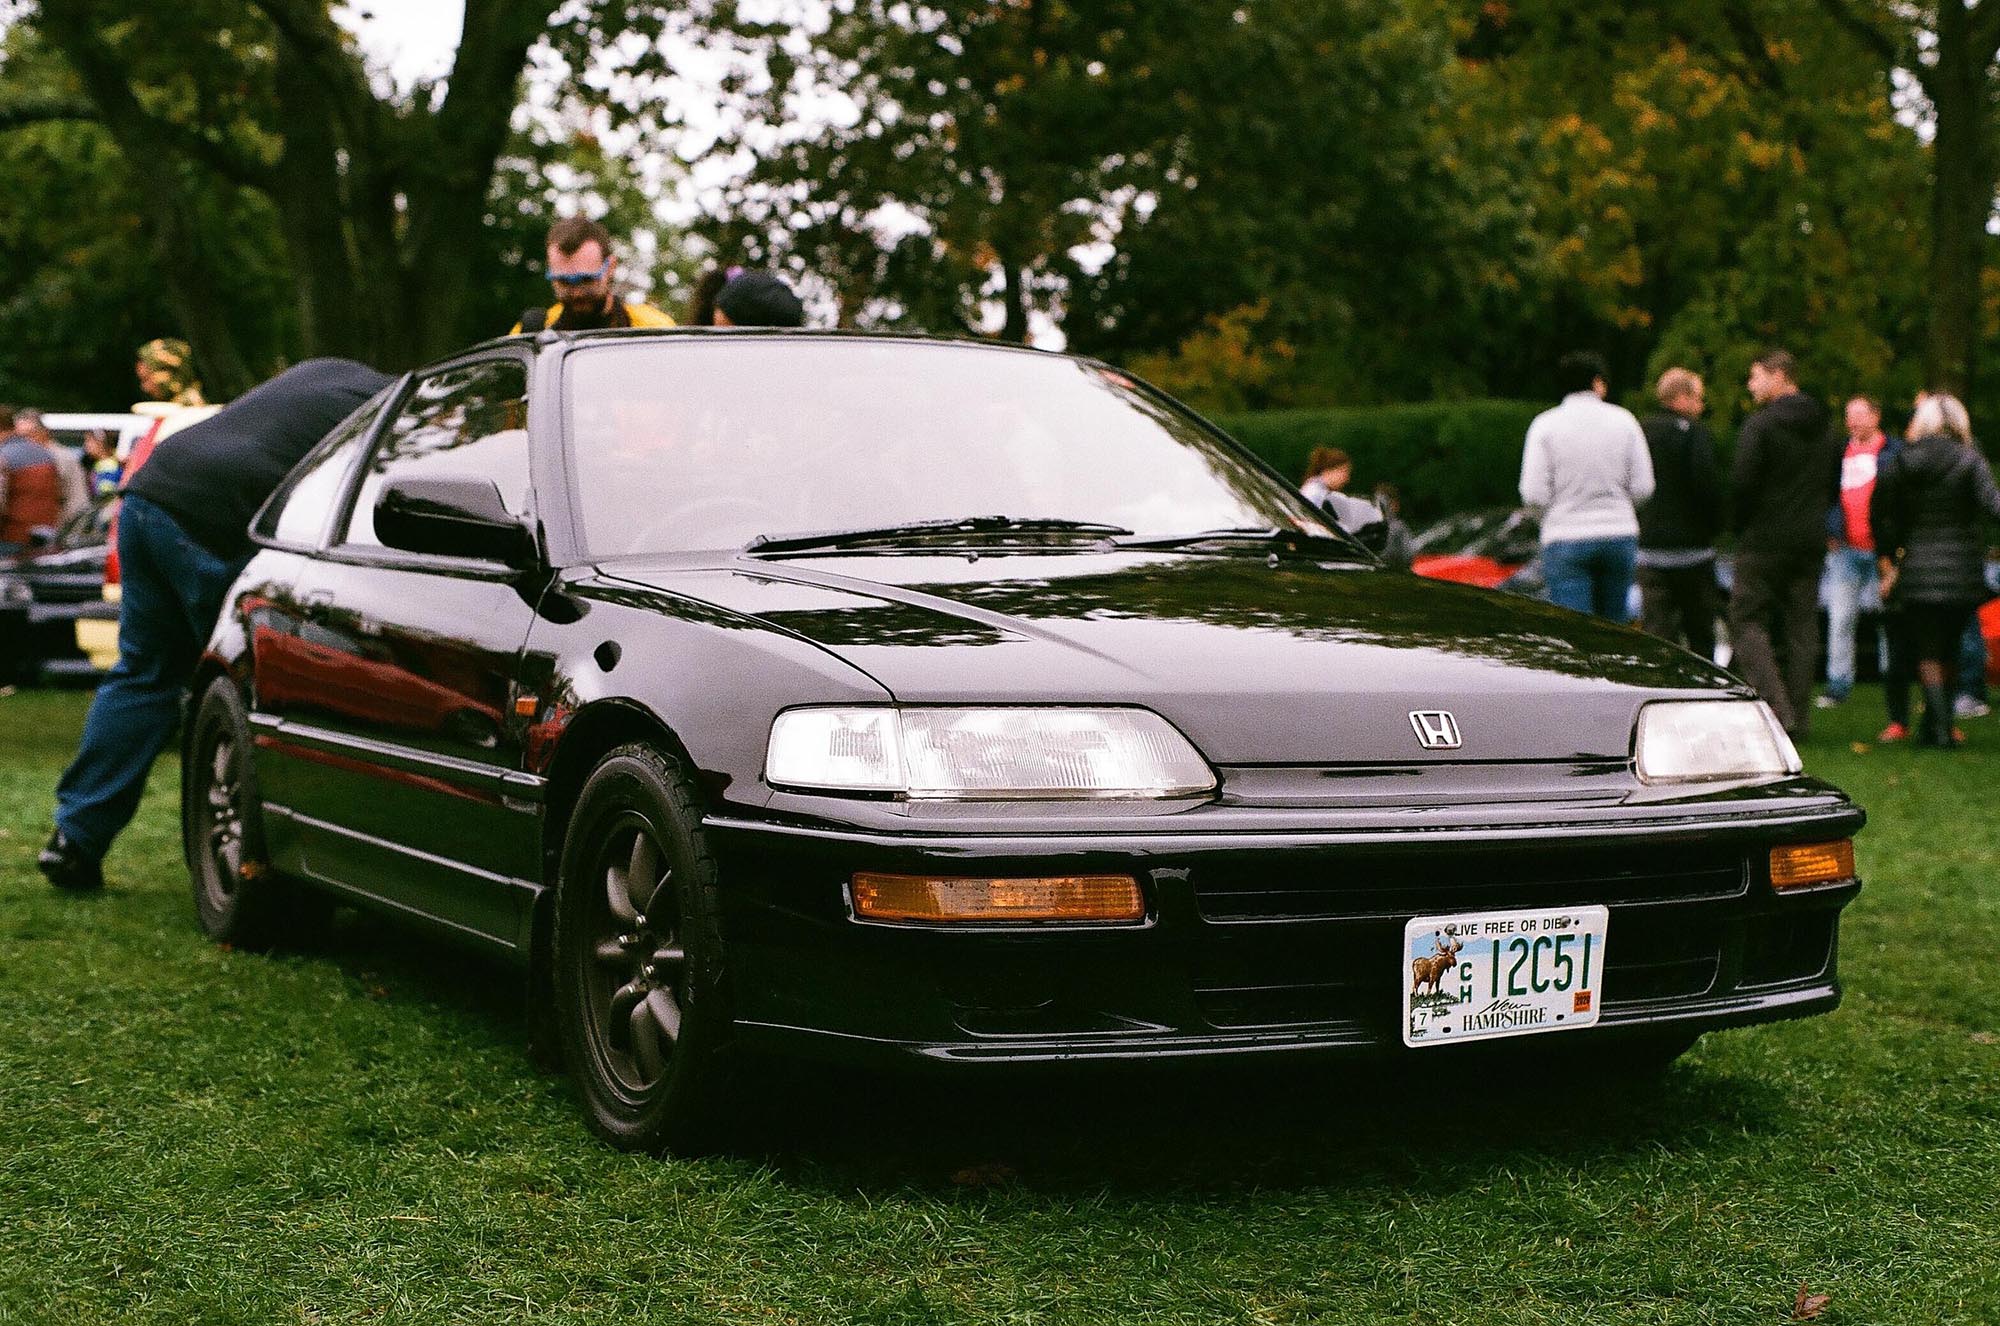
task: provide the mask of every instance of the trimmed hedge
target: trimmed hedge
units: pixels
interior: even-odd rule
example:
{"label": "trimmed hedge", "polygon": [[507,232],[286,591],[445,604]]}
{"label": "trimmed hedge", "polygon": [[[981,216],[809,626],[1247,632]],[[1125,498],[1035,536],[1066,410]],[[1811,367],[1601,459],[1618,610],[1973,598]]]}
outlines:
{"label": "trimmed hedge", "polygon": [[1214,422],[1296,484],[1301,480],[1308,455],[1315,446],[1334,446],[1349,453],[1356,467],[1349,491],[1366,496],[1378,482],[1393,482],[1402,494],[1405,519],[1415,524],[1458,511],[1483,507],[1517,505],[1521,455],[1527,426],[1549,404],[1499,400],[1329,409],[1296,409],[1216,416]]}

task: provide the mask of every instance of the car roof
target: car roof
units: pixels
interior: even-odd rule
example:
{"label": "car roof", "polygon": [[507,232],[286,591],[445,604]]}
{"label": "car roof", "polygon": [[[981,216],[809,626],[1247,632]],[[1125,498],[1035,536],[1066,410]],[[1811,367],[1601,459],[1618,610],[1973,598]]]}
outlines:
{"label": "car roof", "polygon": [[910,331],[868,331],[852,329],[678,326],[651,328],[605,328],[575,331],[547,330],[493,338],[468,348],[459,354],[525,343],[541,347],[561,346],[574,348],[655,340],[694,340],[719,338],[764,340],[863,341],[971,348],[993,352],[1022,353],[1077,358],[1057,351],[966,335],[949,335]]}

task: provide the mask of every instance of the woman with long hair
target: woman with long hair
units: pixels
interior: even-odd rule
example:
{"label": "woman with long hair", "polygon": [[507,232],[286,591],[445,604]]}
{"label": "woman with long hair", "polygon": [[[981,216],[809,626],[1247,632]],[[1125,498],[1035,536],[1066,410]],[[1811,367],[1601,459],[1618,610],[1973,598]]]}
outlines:
{"label": "woman with long hair", "polygon": [[1948,393],[1921,394],[1908,429],[1909,442],[1883,466],[1871,504],[1885,602],[1903,614],[1903,630],[1925,700],[1918,744],[1939,747],[1955,746],[1952,699],[1959,643],[1970,615],[1988,596],[1983,577],[1983,542],[1979,536],[1980,514],[2000,522],[2000,486],[1974,441],[1964,404]]}

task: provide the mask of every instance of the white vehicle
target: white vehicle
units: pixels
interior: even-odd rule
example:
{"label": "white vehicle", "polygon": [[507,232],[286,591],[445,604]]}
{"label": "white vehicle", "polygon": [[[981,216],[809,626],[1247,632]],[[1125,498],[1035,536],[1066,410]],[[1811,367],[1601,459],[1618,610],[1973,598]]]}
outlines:
{"label": "white vehicle", "polygon": [[108,438],[115,440],[115,454],[121,462],[128,458],[132,447],[146,432],[154,421],[138,414],[122,412],[49,412],[42,415],[42,423],[57,441],[80,451],[86,434],[94,430],[102,430]]}

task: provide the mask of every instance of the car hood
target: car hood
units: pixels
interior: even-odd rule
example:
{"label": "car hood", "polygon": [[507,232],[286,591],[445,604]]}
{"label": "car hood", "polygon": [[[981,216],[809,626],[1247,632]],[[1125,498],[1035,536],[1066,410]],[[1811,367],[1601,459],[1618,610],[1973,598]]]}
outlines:
{"label": "car hood", "polygon": [[[1655,695],[1742,689],[1706,661],[1657,639],[1523,598],[1367,568],[1255,556],[1133,552],[1026,555],[844,554],[798,559],[740,559],[726,568],[628,560],[603,573],[701,601],[812,641],[869,674],[903,703],[1136,703],[1163,713],[1218,764],[1412,764],[1440,760],[1623,760],[1640,704]],[[1460,750],[1421,750],[1411,715],[1424,710],[1450,710],[1463,737]]]}

